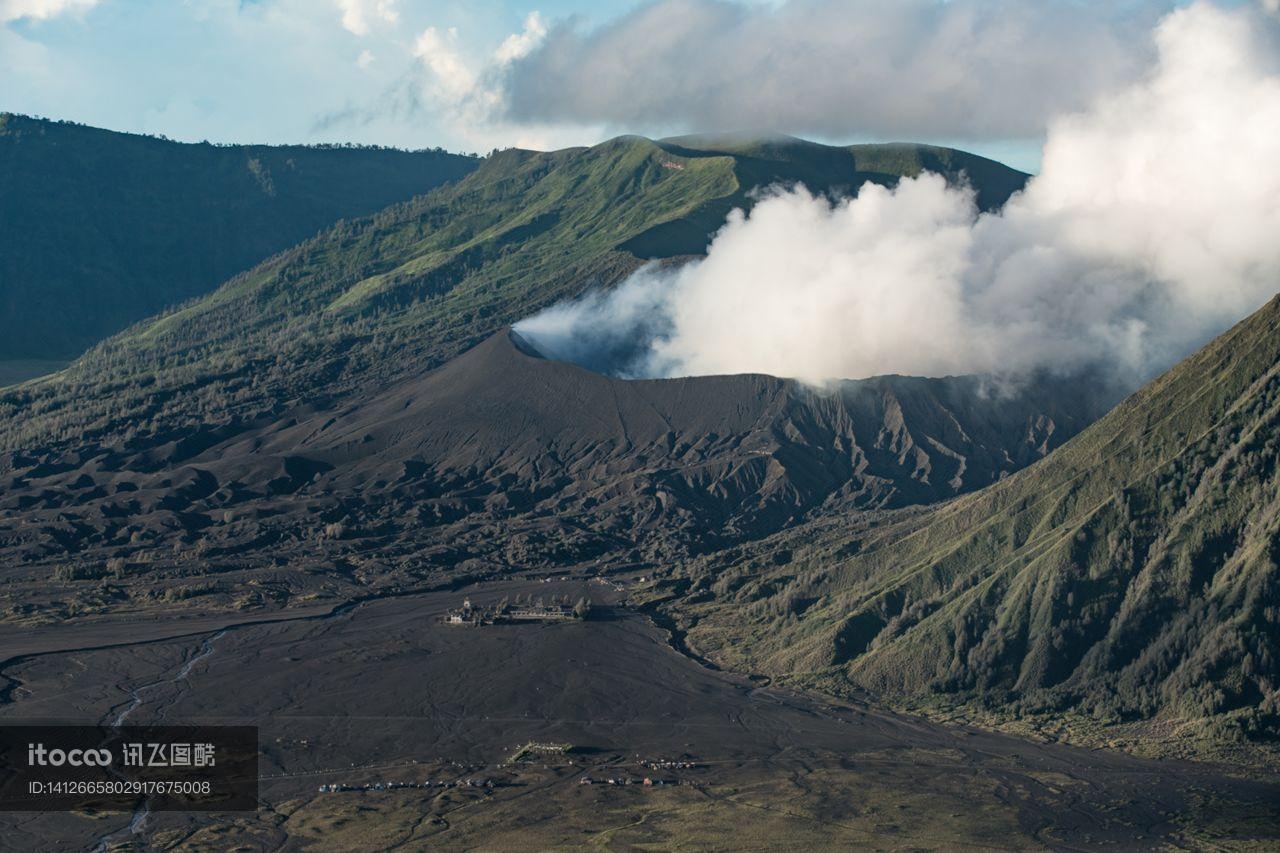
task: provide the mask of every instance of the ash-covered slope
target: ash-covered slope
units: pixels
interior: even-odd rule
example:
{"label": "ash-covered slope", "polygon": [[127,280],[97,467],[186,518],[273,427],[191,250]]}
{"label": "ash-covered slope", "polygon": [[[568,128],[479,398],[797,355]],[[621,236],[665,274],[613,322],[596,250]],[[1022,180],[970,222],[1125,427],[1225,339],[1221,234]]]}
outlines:
{"label": "ash-covered slope", "polygon": [[1036,460],[1094,419],[1110,401],[1093,381],[1043,379],[1013,393],[987,392],[977,378],[928,379],[887,377],[847,383],[818,392],[793,381],[757,375],[626,381],[536,356],[505,330],[435,371],[300,417],[261,425],[224,439],[213,432],[134,452],[119,446],[61,466],[13,456],[0,511],[8,510],[0,538],[25,559],[139,560],[167,540],[202,543],[206,557],[296,552],[317,537],[364,541],[370,552],[390,545],[437,554],[448,564],[473,556],[515,567],[570,563],[591,558],[655,560],[767,535],[820,510],[879,509],[941,500],[984,486]]}
{"label": "ash-covered slope", "polygon": [[[1155,719],[1167,725],[1143,731],[1146,741],[1192,737],[1280,736],[1280,363],[1279,298],[1133,396],[1042,462],[982,492],[877,529],[830,523],[797,528],[739,558],[737,566],[709,565],[692,572],[696,588],[715,600],[688,611],[703,645],[770,671],[844,679],[890,696],[943,701],[974,700],[1004,716],[1032,713],[1109,723]],[[784,569],[774,567],[777,552],[790,555]]]}

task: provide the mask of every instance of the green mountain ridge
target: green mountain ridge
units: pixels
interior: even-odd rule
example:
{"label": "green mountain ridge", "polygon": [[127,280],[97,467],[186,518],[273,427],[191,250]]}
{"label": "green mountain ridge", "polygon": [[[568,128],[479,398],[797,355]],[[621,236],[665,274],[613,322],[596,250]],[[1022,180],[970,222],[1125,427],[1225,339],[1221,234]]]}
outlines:
{"label": "green mountain ridge", "polygon": [[479,159],[442,152],[325,146],[197,145],[0,112],[0,280],[0,360],[72,359],[100,340],[171,305],[208,293],[228,278],[346,218],[366,215],[470,173]]}
{"label": "green mountain ridge", "polygon": [[[389,382],[436,367],[502,328],[564,298],[618,281],[647,261],[700,253],[732,207],[750,207],[756,187],[805,180],[816,192],[853,192],[866,181],[892,182],[898,176],[860,169],[857,151],[798,143],[769,158],[701,150],[690,156],[672,153],[668,143],[624,136],[590,148],[541,153],[513,149],[494,153],[466,178],[363,219],[347,221],[233,278],[216,291],[139,324],[95,347],[62,375],[0,394],[0,449],[63,448],[104,440],[136,439],[170,430],[253,420],[302,402],[312,406],[373,383]],[[1025,183],[1025,174],[992,165],[988,184],[978,179],[979,190],[1000,204]],[[987,175],[985,159],[954,152],[949,177],[956,181]],[[905,170],[920,166],[893,148]]]}
{"label": "green mountain ridge", "polygon": [[727,663],[843,690],[859,688],[920,708],[966,706],[1001,720],[1073,718],[1067,733],[1134,725],[1134,745],[1280,736],[1280,482],[1277,469],[1280,439],[1280,306],[1279,297],[1039,462],[980,492],[874,526],[827,520],[780,534],[727,560],[690,568],[692,597],[672,605],[701,649]]}

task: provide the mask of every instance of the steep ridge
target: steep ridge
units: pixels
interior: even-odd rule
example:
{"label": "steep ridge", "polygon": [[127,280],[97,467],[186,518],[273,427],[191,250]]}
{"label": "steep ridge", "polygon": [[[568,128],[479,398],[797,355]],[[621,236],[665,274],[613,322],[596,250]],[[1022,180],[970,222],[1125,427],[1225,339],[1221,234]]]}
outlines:
{"label": "steep ridge", "polygon": [[0,503],[0,541],[16,562],[78,561],[85,565],[140,563],[175,542],[201,545],[204,555],[264,561],[276,553],[298,560],[316,539],[339,538],[372,554],[394,543],[399,551],[437,554],[445,564],[463,554],[516,569],[593,560],[665,560],[767,535],[819,511],[873,510],[938,501],[988,485],[1044,455],[1097,417],[1110,401],[1092,380],[1042,378],[1012,393],[984,392],[981,379],[886,377],[845,383],[821,392],[789,380],[753,375],[626,381],[539,357],[506,329],[433,372],[287,420],[266,422],[230,437],[211,432],[141,449],[105,447],[65,465],[12,454]]}
{"label": "steep ridge", "polygon": [[210,292],[228,278],[346,218],[364,216],[464,176],[478,167],[480,159],[443,152],[331,147],[186,144],[163,139],[0,113],[0,230],[6,242],[0,257],[0,360],[71,359],[106,337],[167,307]]}
{"label": "steep ridge", "polygon": [[[858,685],[888,696],[928,703],[970,702],[1008,720],[1025,714],[1070,721],[1067,728],[1151,721],[1141,739],[1276,737],[1280,730],[1280,481],[1277,477],[1280,424],[1280,299],[1273,302],[1136,394],[1046,459],[980,493],[876,528],[830,522],[800,527],[736,556],[737,566],[706,563],[690,571],[696,589],[715,600],[685,610],[699,643],[738,663],[832,684]],[[788,554],[785,569],[775,568],[775,553]]]}

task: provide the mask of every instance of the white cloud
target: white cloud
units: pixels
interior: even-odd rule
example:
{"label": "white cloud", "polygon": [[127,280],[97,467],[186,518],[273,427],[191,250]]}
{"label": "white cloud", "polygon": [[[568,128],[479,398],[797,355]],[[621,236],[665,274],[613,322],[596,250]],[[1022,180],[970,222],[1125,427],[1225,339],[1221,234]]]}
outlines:
{"label": "white cloud", "polygon": [[356,62],[357,66],[362,69],[367,69],[372,66],[376,59],[375,55],[372,51],[365,49],[360,52]]}
{"label": "white cloud", "polygon": [[[442,31],[435,27],[425,29],[415,43],[414,54],[430,74],[434,98],[454,105],[469,99],[489,113],[494,112],[505,96],[494,78],[498,71],[526,55],[540,43],[547,31],[540,14],[535,11],[526,17],[521,31],[507,36],[488,58],[481,60],[470,59],[460,48],[457,28]],[[486,114],[485,119],[496,118]]]}
{"label": "white cloud", "polygon": [[526,17],[522,31],[508,36],[494,53],[493,61],[500,66],[508,65],[512,62],[523,58],[539,46],[546,36],[547,28],[539,12],[534,11]]}
{"label": "white cloud", "polygon": [[97,5],[101,0],[0,0],[0,23],[23,19],[44,20],[68,13],[83,12]]}
{"label": "white cloud", "polygon": [[971,192],[949,188],[937,175],[902,181],[894,191],[868,185],[857,198],[833,204],[802,191],[780,192],[756,205],[750,216],[734,215],[714,240],[706,259],[672,274],[647,271],[624,286],[618,305],[598,297],[588,306],[560,306],[541,329],[551,351],[567,337],[581,350],[593,337],[616,342],[635,321],[637,292],[649,303],[644,322],[652,327],[658,312],[666,325],[640,369],[658,375],[761,372],[819,381],[895,372],[929,375],[969,372],[1015,372],[1040,367],[1071,369],[1102,360],[1136,379],[1165,367],[1261,304],[1280,288],[1280,54],[1276,24],[1248,8],[1228,10],[1201,1],[1167,16],[1157,29],[1158,65],[1145,79],[1051,124],[1041,174],[999,214],[976,215]]}
{"label": "white cloud", "polygon": [[442,31],[434,27],[429,27],[421,33],[415,43],[414,54],[421,62],[430,75],[429,86],[432,99],[448,105],[457,105],[475,94],[477,87],[477,76],[470,64],[458,49],[458,34],[455,27]]}
{"label": "white cloud", "polygon": [[538,45],[547,32],[541,14],[534,12],[526,17],[521,31],[507,36],[492,53],[476,55],[466,51],[456,29],[427,28],[417,37],[413,52],[426,75],[422,87],[422,101],[439,112],[454,132],[478,150],[506,144],[534,148],[552,148],[581,143],[584,136],[599,138],[598,128],[585,134],[580,126],[551,126],[537,122],[513,124],[504,119],[505,92],[502,86],[501,71]]}
{"label": "white cloud", "polygon": [[342,14],[342,26],[354,35],[363,36],[369,33],[372,22],[380,21],[389,24],[395,24],[399,21],[398,0],[334,0]]}

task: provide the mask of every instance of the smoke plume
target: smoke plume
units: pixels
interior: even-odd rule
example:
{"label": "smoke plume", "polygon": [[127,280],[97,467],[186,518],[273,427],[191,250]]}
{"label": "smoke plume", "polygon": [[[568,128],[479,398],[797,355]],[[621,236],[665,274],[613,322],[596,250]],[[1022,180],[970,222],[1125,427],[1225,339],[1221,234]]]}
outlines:
{"label": "smoke plume", "polygon": [[1225,9],[1203,2],[1169,14],[1155,30],[1158,59],[1144,79],[1050,125],[1041,173],[998,213],[978,214],[973,193],[927,173],[888,189],[868,184],[855,197],[833,203],[799,188],[773,190],[747,214],[736,210],[714,239],[705,258],[674,271],[646,268],[611,292],[560,305],[520,324],[520,332],[549,354],[630,375],[661,376],[759,372],[818,382],[889,373],[936,375],[982,372],[1017,373],[1044,367],[1063,372],[1102,363],[1137,381],[1169,365],[1255,308],[1280,289],[1280,85],[1275,20],[1254,9]]}

